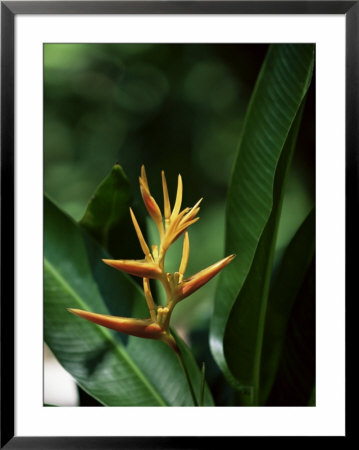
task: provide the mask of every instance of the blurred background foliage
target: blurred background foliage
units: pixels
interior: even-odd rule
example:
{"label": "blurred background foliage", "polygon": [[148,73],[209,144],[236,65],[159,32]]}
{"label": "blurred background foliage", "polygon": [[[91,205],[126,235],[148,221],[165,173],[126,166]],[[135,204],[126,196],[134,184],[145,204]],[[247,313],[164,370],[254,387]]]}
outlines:
{"label": "blurred background foliage", "polygon": [[[135,213],[144,217],[144,207],[140,198],[138,179],[141,164],[145,164],[152,193],[162,206],[161,169],[165,170],[171,198],[174,199],[178,172],[182,175],[184,182],[184,206],[193,205],[202,195],[204,199],[200,213],[201,221],[190,229],[191,252],[187,275],[194,273],[223,257],[225,207],[226,193],[249,99],[268,46],[254,44],[44,44],[44,190],[56,203],[76,220],[81,219],[89,199],[100,182],[107,176],[115,162],[119,162],[127,175],[132,188]],[[276,259],[278,263],[283,250],[314,203],[315,181],[315,88],[313,79],[306,105],[297,147],[286,190],[277,244]],[[182,336],[187,339],[199,359],[209,358],[209,348],[206,356],[200,348],[205,341],[212,309],[215,279],[194,294],[190,301],[181,303],[175,311],[173,323]],[[137,255],[117,254],[114,258],[133,258],[142,257],[139,245]],[[134,230],[129,226],[129,239],[136,239]]]}

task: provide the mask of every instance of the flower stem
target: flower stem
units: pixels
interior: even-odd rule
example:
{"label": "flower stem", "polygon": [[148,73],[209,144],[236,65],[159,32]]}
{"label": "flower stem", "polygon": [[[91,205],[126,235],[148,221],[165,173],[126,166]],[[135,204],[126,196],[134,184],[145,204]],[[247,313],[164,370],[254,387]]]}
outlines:
{"label": "flower stem", "polygon": [[185,374],[185,375],[189,388],[192,398],[194,405],[195,406],[199,406],[196,398],[191,380],[185,362],[181,351],[175,353],[177,354],[177,355],[182,368]]}

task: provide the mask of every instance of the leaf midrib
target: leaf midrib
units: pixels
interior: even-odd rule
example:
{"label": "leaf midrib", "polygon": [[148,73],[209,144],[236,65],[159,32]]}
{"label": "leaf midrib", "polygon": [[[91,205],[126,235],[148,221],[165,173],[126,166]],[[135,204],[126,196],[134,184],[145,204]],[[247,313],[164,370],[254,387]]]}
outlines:
{"label": "leaf midrib", "polygon": [[[143,374],[135,363],[128,355],[118,344],[112,337],[110,333],[104,327],[94,324],[100,334],[102,334],[107,341],[111,342],[117,353],[128,365],[132,369],[134,373],[138,378],[145,386],[148,390],[153,396],[160,406],[168,406],[167,404],[154,388],[150,382],[145,378]],[[44,261],[44,265],[52,274],[55,279],[62,285],[63,289],[67,291],[83,309],[87,309],[87,305],[81,298],[73,289],[49,260],[45,256]]]}

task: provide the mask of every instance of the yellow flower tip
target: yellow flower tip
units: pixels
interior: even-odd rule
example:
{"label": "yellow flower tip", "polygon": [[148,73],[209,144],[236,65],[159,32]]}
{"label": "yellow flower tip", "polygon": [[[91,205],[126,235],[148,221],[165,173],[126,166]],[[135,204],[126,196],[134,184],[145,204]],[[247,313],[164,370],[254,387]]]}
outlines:
{"label": "yellow flower tip", "polygon": [[141,191],[143,200],[147,210],[151,217],[156,221],[162,220],[162,217],[160,209],[153,197],[150,195],[149,191],[141,186]]}
{"label": "yellow flower tip", "polygon": [[119,332],[134,336],[152,339],[157,339],[162,340],[164,332],[161,326],[151,319],[140,319],[120,317],[101,314],[94,313],[82,310],[74,309],[70,309],[71,312],[91,322]]}
{"label": "yellow flower tip", "polygon": [[106,264],[116,269],[127,273],[136,276],[150,278],[159,278],[162,272],[161,271],[157,264],[150,263],[145,260],[115,260],[103,259],[102,261]]}
{"label": "yellow flower tip", "polygon": [[147,178],[146,174],[145,167],[143,164],[141,167],[141,176],[140,179],[141,177],[146,185],[147,185]]}
{"label": "yellow flower tip", "polygon": [[170,244],[174,243],[182,234],[182,233],[186,231],[188,227],[197,222],[200,218],[201,217],[197,217],[193,219],[188,221],[181,222],[180,224],[173,234],[172,233]]}
{"label": "yellow flower tip", "polygon": [[167,184],[164,170],[163,169],[161,173],[162,181],[163,194],[164,202],[164,215],[167,222],[169,221],[171,213],[170,202],[169,197]]}
{"label": "yellow flower tip", "polygon": [[178,181],[176,198],[175,203],[173,210],[171,214],[171,220],[175,219],[177,216],[180,210],[182,202],[183,191],[183,187],[182,178],[180,174],[178,176]]}
{"label": "yellow flower tip", "polygon": [[162,228],[162,214],[160,209],[154,198],[152,196],[150,192],[145,172],[141,172],[142,177],[139,177],[140,189],[143,200],[146,208],[148,212],[152,218],[155,222],[159,229]]}
{"label": "yellow flower tip", "polygon": [[202,202],[204,198],[205,197],[201,197],[198,201],[194,206],[193,208],[195,208],[199,206]]}
{"label": "yellow flower tip", "polygon": [[185,222],[191,220],[196,216],[200,209],[200,207],[199,206],[203,199],[202,197],[189,211],[183,218],[181,222]]}
{"label": "yellow flower tip", "polygon": [[148,247],[145,241],[142,233],[136,218],[131,207],[130,210],[131,219],[133,223],[139,242],[142,249],[146,257],[147,258],[151,259],[150,256],[150,252]]}
{"label": "yellow flower tip", "polygon": [[181,300],[190,295],[209,281],[226,266],[236,257],[232,254],[192,276],[184,280],[178,287],[177,298]]}

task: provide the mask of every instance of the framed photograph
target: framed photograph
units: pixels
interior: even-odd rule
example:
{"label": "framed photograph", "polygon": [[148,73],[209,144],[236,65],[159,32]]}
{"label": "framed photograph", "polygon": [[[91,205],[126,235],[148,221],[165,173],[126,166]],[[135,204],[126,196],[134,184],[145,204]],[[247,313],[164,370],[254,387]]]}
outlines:
{"label": "framed photograph", "polygon": [[1,291],[1,448],[200,448],[228,438],[269,437],[347,437],[346,421],[345,326],[345,292],[350,292],[349,242],[357,226],[352,206],[357,201],[358,103],[358,2],[223,1],[129,1],[31,2],[1,1]]}

